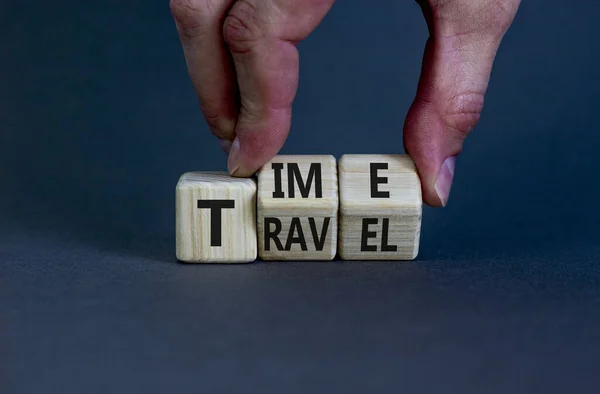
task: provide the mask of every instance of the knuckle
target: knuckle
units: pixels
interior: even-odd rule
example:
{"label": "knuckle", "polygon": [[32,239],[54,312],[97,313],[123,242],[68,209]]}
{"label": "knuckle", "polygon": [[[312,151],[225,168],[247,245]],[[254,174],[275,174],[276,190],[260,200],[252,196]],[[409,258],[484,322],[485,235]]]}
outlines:
{"label": "knuckle", "polygon": [[219,138],[231,139],[231,138],[235,131],[235,122],[227,118],[222,111],[219,111],[219,109],[213,105],[206,105],[209,103],[201,102],[200,106],[204,117],[205,121],[213,135]]}
{"label": "knuckle", "polygon": [[507,30],[512,23],[513,20],[520,2],[520,0],[495,0],[490,3],[489,8],[486,12],[488,16],[488,22],[493,29],[502,33]]}
{"label": "knuckle", "polygon": [[211,129],[211,131],[215,132],[218,128],[218,124],[221,117],[216,113],[212,110],[207,109],[206,106],[202,106],[202,111],[206,122]]}
{"label": "knuckle", "polygon": [[259,15],[256,5],[250,0],[239,0],[232,8],[225,19],[223,27],[223,36],[226,43],[233,53],[245,53],[250,51],[258,40],[263,36],[263,27],[260,22]]}
{"label": "knuckle", "polygon": [[197,36],[203,34],[210,22],[211,4],[209,0],[170,0],[170,9],[174,19],[179,27],[180,33],[186,36]]}
{"label": "knuckle", "polygon": [[486,36],[491,35],[495,36],[503,34],[509,27],[513,20],[521,0],[485,0],[481,1],[459,0],[455,1],[441,0],[430,0],[433,13],[436,19],[445,27],[444,30],[449,32],[449,36],[461,36],[473,34],[484,35]]}
{"label": "knuckle", "polygon": [[444,124],[447,128],[456,132],[464,136],[468,135],[475,127],[479,121],[481,113],[483,109],[484,101],[484,94],[480,92],[464,92],[451,97],[448,101],[445,109],[442,114],[442,119]]}

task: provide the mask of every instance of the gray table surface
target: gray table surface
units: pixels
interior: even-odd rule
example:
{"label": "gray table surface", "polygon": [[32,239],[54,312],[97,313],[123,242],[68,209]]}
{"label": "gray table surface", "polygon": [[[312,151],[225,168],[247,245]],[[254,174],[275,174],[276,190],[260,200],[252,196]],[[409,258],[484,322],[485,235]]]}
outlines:
{"label": "gray table surface", "polygon": [[[0,254],[0,392],[5,393],[125,392],[290,393],[326,392],[495,393],[598,392],[600,352],[600,258],[598,156],[599,132],[598,26],[600,10],[596,2],[525,1],[498,54],[481,123],[467,142],[459,161],[449,207],[424,210],[421,252],[416,262],[258,263],[232,266],[179,264],[174,257],[174,186],[180,174],[192,170],[224,170],[227,161],[203,124],[166,1],[29,1],[0,3]],[[301,45],[301,75],[291,135],[282,154],[402,153],[401,127],[416,86],[426,29],[415,2],[388,0],[375,2],[339,1],[318,30]]]}

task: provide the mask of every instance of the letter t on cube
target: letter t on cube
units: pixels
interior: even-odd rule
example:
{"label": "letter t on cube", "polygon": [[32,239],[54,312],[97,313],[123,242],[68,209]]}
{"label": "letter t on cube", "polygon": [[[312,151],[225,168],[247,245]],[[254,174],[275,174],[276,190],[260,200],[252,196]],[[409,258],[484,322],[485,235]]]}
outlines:
{"label": "letter t on cube", "polygon": [[194,263],[243,263],[257,260],[256,212],[256,200],[257,188],[255,179],[230,177],[225,173],[197,172],[188,172],[181,176],[176,187],[176,249],[177,257],[180,261]]}
{"label": "letter t on cube", "polygon": [[258,173],[257,222],[259,256],[264,260],[333,260],[337,251],[337,218],[339,202],[336,159],[330,155],[278,155],[260,169]]}
{"label": "letter t on cube", "polygon": [[421,184],[414,163],[408,155],[344,155],[340,158],[338,167],[340,182],[340,223],[339,250],[341,258],[345,260],[413,260],[418,255],[422,212]]}

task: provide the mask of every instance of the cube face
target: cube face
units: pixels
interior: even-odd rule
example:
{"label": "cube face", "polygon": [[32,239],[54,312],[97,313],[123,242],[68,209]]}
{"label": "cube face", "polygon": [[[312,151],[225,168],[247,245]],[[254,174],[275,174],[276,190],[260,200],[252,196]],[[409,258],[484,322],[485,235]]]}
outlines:
{"label": "cube face", "polygon": [[337,252],[338,210],[339,206],[337,167],[335,158],[330,155],[277,155],[258,171],[257,224],[259,256],[264,260],[332,260]]}
{"label": "cube face", "polygon": [[256,199],[257,189],[255,179],[230,177],[226,173],[216,172],[190,172],[182,175],[176,187],[176,249],[177,257],[180,261],[192,263],[242,263],[255,261],[257,256],[256,211]]}
{"label": "cube face", "polygon": [[340,182],[340,209],[339,246],[340,257],[345,260],[413,260],[418,254],[421,227],[422,207],[421,185],[414,163],[408,155],[345,155],[340,158],[338,167]]}

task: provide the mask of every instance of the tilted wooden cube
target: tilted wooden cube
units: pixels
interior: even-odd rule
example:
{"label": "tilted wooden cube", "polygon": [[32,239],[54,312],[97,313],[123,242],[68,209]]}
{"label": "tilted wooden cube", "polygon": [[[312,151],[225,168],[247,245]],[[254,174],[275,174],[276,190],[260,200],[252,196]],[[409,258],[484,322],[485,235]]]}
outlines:
{"label": "tilted wooden cube", "polygon": [[278,155],[259,170],[258,175],[257,219],[259,255],[263,260],[331,260],[335,257],[337,248],[337,220],[339,203],[336,159],[330,155]]}
{"label": "tilted wooden cube", "polygon": [[192,263],[242,263],[255,261],[257,257],[256,211],[256,200],[257,190],[256,181],[252,178],[233,178],[224,173],[210,172],[188,172],[181,176],[176,187],[176,254],[180,261]]}
{"label": "tilted wooden cube", "polygon": [[418,254],[422,214],[422,200],[420,179],[412,159],[407,155],[344,155],[339,159],[338,169],[340,181],[340,206],[339,251],[340,257],[345,260],[414,260]]}

